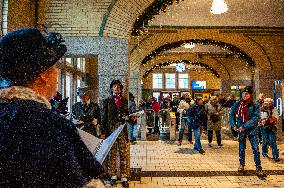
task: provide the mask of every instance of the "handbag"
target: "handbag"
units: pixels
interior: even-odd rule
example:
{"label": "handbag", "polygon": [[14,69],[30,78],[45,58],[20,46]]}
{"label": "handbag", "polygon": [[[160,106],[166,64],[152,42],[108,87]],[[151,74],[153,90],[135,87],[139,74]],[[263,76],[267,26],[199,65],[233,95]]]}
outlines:
{"label": "handbag", "polygon": [[219,121],[220,120],[220,116],[215,114],[212,114],[211,116],[210,114],[210,118],[213,123],[215,123]]}

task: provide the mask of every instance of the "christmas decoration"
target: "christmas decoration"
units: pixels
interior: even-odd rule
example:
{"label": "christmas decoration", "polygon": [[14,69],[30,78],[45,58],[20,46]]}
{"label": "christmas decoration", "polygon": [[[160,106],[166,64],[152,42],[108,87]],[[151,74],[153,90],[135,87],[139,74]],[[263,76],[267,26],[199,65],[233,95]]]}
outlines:
{"label": "christmas decoration", "polygon": [[206,45],[217,46],[230,51],[232,52],[232,54],[239,58],[244,60],[247,64],[253,67],[255,66],[255,63],[253,59],[239,48],[233,45],[220,41],[213,40],[207,39],[193,39],[189,40],[183,40],[171,43],[161,46],[153,51],[142,60],[141,65],[144,65],[149,61],[155,57],[161,54],[166,51],[176,48],[180,47],[188,43],[193,43],[197,44]]}
{"label": "christmas decoration", "polygon": [[220,76],[215,69],[211,67],[206,64],[199,62],[193,62],[186,60],[177,60],[173,61],[169,61],[160,63],[155,65],[144,73],[143,78],[146,78],[148,75],[149,74],[156,69],[160,69],[160,68],[168,66],[172,64],[184,63],[185,64],[190,65],[194,65],[198,66],[203,67],[207,70],[211,72],[212,74],[218,78],[220,78]]}
{"label": "christmas decoration", "polygon": [[132,32],[132,36],[137,36],[141,34],[144,30],[144,26],[148,25],[149,20],[155,19],[154,18],[154,16],[159,14],[160,11],[166,12],[165,11],[168,5],[172,5],[175,1],[178,5],[179,1],[184,1],[182,0],[155,0],[143,13],[143,14],[138,17],[135,22],[133,26]]}

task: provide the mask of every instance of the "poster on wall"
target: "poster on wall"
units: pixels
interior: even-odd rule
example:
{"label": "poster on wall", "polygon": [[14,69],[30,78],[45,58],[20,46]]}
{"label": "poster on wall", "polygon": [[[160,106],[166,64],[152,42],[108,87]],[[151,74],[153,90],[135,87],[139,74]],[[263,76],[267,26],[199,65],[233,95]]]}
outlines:
{"label": "poster on wall", "polygon": [[278,119],[280,119],[280,123],[282,126],[282,132],[284,132],[284,128],[283,111],[283,97],[282,99],[283,93],[283,84],[282,80],[275,80],[274,83],[274,87],[273,91],[274,95],[274,107],[277,108],[280,118]]}

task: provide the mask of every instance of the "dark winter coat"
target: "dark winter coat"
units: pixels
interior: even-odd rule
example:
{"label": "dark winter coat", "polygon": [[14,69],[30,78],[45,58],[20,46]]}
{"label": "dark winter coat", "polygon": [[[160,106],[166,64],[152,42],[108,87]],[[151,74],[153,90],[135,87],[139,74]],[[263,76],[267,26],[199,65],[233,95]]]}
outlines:
{"label": "dark winter coat", "polygon": [[207,115],[204,106],[199,106],[195,104],[195,105],[190,106],[186,112],[186,114],[189,120],[189,124],[192,129],[197,129],[201,127],[206,127],[207,121]]}
{"label": "dark winter coat", "polygon": [[80,187],[89,180],[99,175],[101,167],[87,148],[80,138],[74,124],[70,121],[53,112],[43,104],[35,101],[16,99],[18,100],[6,101],[4,100],[0,101],[0,187]]}
{"label": "dark winter coat", "polygon": [[[121,98],[121,105],[120,109],[118,109],[115,103],[115,101],[114,96],[111,96],[109,97],[103,101],[102,116],[101,125],[101,129],[102,133],[105,133],[107,137],[108,136],[119,126],[119,123],[125,123],[125,119],[124,118],[129,114],[128,107],[128,102],[126,98],[122,97]],[[124,128],[123,132],[127,139],[128,140],[128,133],[127,126],[124,126]]]}
{"label": "dark winter coat", "polygon": [[98,120],[98,123],[100,123],[100,109],[98,104],[91,102],[87,105],[88,104],[84,104],[81,102],[77,102],[77,103],[73,105],[72,110],[72,115],[74,119],[80,120],[87,124],[92,124],[92,122],[94,118]]}
{"label": "dark winter coat", "polygon": [[244,123],[242,123],[240,115],[236,116],[236,112],[239,106],[240,102],[241,101],[237,101],[232,107],[231,109],[230,116],[230,124],[232,129],[234,126],[241,127],[242,127],[246,130],[242,133],[249,135],[257,135],[258,133],[258,122],[260,118],[260,107],[258,102],[254,103],[247,107],[248,111],[248,121]]}

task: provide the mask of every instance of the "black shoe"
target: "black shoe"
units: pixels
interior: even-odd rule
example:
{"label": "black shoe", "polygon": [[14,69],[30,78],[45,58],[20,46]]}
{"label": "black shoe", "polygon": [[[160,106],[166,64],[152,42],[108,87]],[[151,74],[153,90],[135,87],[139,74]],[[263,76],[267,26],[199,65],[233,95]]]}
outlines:
{"label": "black shoe", "polygon": [[200,149],[199,152],[200,154],[204,154],[206,152],[202,149]]}
{"label": "black shoe", "polygon": [[281,160],[279,158],[275,158],[273,159],[275,162],[279,162]]}
{"label": "black shoe", "polygon": [[122,181],[121,184],[123,188],[129,188],[129,184],[128,181]]}
{"label": "black shoe", "polygon": [[244,166],[242,165],[240,165],[238,169],[239,174],[240,173],[244,173]]}
{"label": "black shoe", "polygon": [[115,179],[113,179],[109,178],[106,182],[107,185],[114,186],[115,185],[117,180]]}
{"label": "black shoe", "polygon": [[261,167],[259,168],[257,168],[256,171],[256,175],[259,177],[266,177],[266,175],[263,171]]}
{"label": "black shoe", "polygon": [[264,156],[262,157],[269,158],[268,154],[266,153],[261,155]]}

